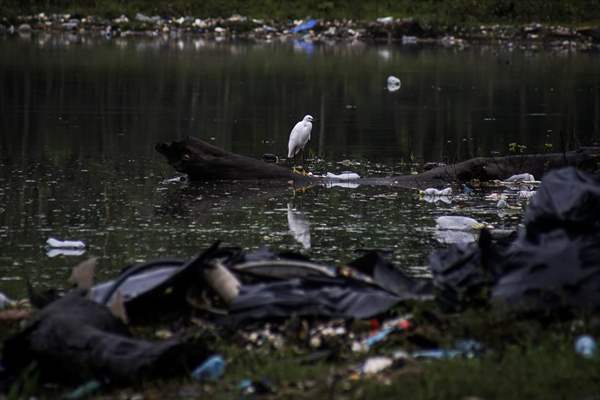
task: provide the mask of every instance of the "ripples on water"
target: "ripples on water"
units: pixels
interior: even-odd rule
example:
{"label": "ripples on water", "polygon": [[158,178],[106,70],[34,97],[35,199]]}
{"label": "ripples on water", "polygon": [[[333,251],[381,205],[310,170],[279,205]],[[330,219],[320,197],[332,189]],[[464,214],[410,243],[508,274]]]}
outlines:
{"label": "ripples on water", "polygon": [[[238,184],[194,184],[164,181],[176,175],[153,148],[155,142],[195,134],[233,151],[256,156],[267,152],[284,153],[290,127],[307,112],[317,116],[310,151],[321,160],[310,165],[315,172],[353,170],[364,176],[410,173],[414,162],[451,160],[506,152],[510,143],[517,143],[532,151],[597,142],[600,135],[600,60],[592,55],[512,54],[479,49],[456,52],[445,50],[365,46],[313,47],[310,52],[292,45],[196,44],[187,38],[182,45],[172,41],[74,42],[67,46],[53,37],[27,41],[0,39],[0,132],[0,290],[16,297],[23,296],[25,275],[44,285],[64,285],[73,264],[90,255],[100,256],[99,279],[110,277],[129,262],[167,256],[189,257],[217,240],[251,249],[262,245],[303,251],[321,261],[339,263],[353,259],[358,248],[394,249],[394,260],[413,274],[426,275],[427,255],[437,244],[432,234],[436,215],[466,214],[502,227],[516,227],[520,213],[499,216],[494,202],[484,202],[482,193],[454,198],[451,204],[423,202],[415,192],[380,187],[334,188],[315,187],[294,192],[291,188]],[[84,257],[48,256],[44,244],[48,236],[83,240],[89,245]],[[402,77],[402,90],[392,94],[384,91],[386,76],[392,74]],[[309,230],[310,250],[306,244],[306,226]]]}

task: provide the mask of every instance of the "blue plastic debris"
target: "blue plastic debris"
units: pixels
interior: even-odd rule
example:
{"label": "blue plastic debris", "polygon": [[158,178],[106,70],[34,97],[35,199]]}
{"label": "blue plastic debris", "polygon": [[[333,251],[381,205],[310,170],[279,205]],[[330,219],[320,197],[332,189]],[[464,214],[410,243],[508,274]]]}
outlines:
{"label": "blue plastic debris", "polygon": [[62,397],[67,400],[77,400],[85,398],[89,396],[101,388],[101,383],[96,380],[92,380],[81,385],[69,393]]}
{"label": "blue plastic debris", "polygon": [[317,20],[313,19],[310,19],[291,29],[292,34],[293,33],[299,33],[310,30],[310,29],[314,28],[317,24]]}
{"label": "blue plastic debris", "polygon": [[216,355],[211,357],[203,363],[194,369],[191,374],[194,379],[199,381],[206,380],[216,380],[220,378],[224,373],[226,363],[220,355]]}
{"label": "blue plastic debris", "polygon": [[575,342],[575,352],[585,358],[592,358],[596,355],[598,346],[596,340],[592,337],[588,335],[582,335],[577,338]]}
{"label": "blue plastic debris", "polygon": [[449,359],[454,358],[463,354],[457,350],[433,349],[431,350],[425,350],[415,351],[411,353],[411,357],[418,359]]}

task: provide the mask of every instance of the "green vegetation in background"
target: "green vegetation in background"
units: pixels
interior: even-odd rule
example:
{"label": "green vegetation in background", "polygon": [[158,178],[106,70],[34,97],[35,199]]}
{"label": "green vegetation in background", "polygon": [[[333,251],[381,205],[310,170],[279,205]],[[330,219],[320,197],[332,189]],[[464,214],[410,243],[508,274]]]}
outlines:
{"label": "green vegetation in background", "polygon": [[64,0],[0,0],[0,15],[8,16],[38,12],[65,12],[100,15],[114,17],[123,14],[133,15],[138,12],[167,16],[190,15],[201,17],[227,17],[236,13],[255,17],[281,20],[311,16],[317,18],[348,18],[360,20],[371,20],[379,16],[390,15],[398,17],[414,17],[425,22],[450,24],[454,23],[499,22],[507,23],[532,21],[549,22],[575,23],[600,19],[600,3],[596,0],[451,0],[424,0],[420,1],[402,0],[367,0],[363,1],[351,0],[161,0],[83,0],[76,1]]}

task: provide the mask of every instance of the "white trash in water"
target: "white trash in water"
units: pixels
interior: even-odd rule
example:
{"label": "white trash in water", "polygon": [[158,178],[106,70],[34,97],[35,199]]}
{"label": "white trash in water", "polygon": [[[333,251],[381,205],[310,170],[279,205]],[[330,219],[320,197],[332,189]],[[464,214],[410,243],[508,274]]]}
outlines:
{"label": "white trash in water", "polygon": [[528,173],[525,173],[521,174],[514,175],[504,180],[507,182],[535,182],[535,179],[533,175]]}
{"label": "white trash in water", "polygon": [[340,180],[348,181],[349,180],[355,180],[360,179],[360,176],[356,173],[348,171],[345,171],[339,174],[334,174],[329,172],[326,174],[326,178]]}
{"label": "white trash in water", "polygon": [[535,191],[521,190],[523,191],[519,191],[517,195],[518,199],[523,199],[528,200],[532,198],[535,195],[536,191]]}
{"label": "white trash in water", "polygon": [[62,248],[81,249],[86,247],[84,241],[59,240],[51,237],[47,239],[47,242],[46,242],[49,247],[56,248]]}
{"label": "white trash in water", "polygon": [[479,230],[487,226],[472,218],[463,216],[441,216],[436,219],[436,229],[441,230],[475,231]]}
{"label": "white trash in water", "polygon": [[450,187],[440,190],[433,188],[428,188],[423,191],[424,196],[448,196],[452,195],[452,189],[453,188]]}
{"label": "white trash in water", "polygon": [[388,76],[387,81],[387,90],[391,92],[398,91],[401,87],[401,83],[400,79],[394,76]]}
{"label": "white trash in water", "polygon": [[477,241],[477,233],[457,230],[436,230],[434,236],[437,242],[444,244],[467,243],[471,243]]}
{"label": "white trash in water", "polygon": [[8,298],[7,296],[0,292],[0,310],[11,306],[14,305],[15,302]]}

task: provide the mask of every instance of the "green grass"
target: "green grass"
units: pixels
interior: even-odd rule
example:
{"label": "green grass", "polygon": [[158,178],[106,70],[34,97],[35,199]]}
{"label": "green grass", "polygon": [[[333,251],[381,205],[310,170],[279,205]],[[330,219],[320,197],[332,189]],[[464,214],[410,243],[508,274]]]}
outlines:
{"label": "green grass", "polygon": [[487,22],[500,22],[509,23],[531,21],[571,23],[600,20],[600,3],[596,0],[519,0],[422,0],[418,1],[406,0],[367,0],[363,1],[347,0],[158,0],[83,0],[76,1],[62,0],[0,0],[0,14],[6,16],[43,11],[56,11],[87,14],[94,14],[114,17],[124,13],[132,16],[137,12],[174,16],[183,15],[191,15],[203,17],[227,17],[236,13],[255,17],[282,20],[310,16],[320,18],[350,18],[360,20],[371,20],[379,16],[414,17],[424,22],[444,24],[457,24]]}

